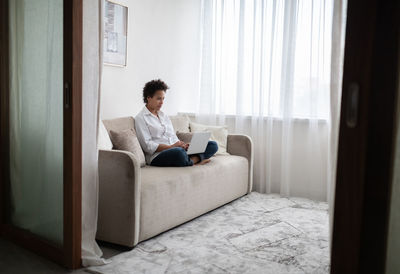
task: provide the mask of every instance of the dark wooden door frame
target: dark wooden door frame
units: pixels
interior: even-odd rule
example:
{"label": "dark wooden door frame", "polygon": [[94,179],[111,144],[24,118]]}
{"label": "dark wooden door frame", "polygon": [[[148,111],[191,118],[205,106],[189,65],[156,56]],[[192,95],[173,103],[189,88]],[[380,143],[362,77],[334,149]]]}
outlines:
{"label": "dark wooden door frame", "polygon": [[73,0],[71,5],[69,0],[64,0],[65,17],[64,30],[73,37],[64,37],[64,48],[69,50],[64,56],[64,62],[72,66],[68,68],[64,67],[64,83],[68,85],[64,88],[71,88],[71,106],[64,109],[64,154],[68,162],[64,162],[64,169],[69,171],[67,179],[64,184],[64,238],[71,240],[64,242],[64,264],[70,268],[75,269],[81,266],[81,244],[82,238],[81,234],[82,228],[82,222],[81,218],[82,212],[82,111],[82,83],[83,23],[83,0]]}
{"label": "dark wooden door frame", "polygon": [[[331,262],[331,273],[384,273],[385,269],[390,196],[391,192],[396,114],[399,73],[399,16],[400,12],[399,1],[359,0],[348,0],[342,99],[336,187]],[[356,84],[359,88],[358,121],[355,127],[347,118],[349,104],[350,86]]]}
{"label": "dark wooden door frame", "polygon": [[64,75],[64,104],[69,103],[69,107],[64,109],[64,172],[63,205],[64,223],[63,230],[64,244],[62,248],[27,231],[13,226],[7,222],[8,218],[5,213],[7,212],[10,180],[9,173],[9,54],[9,33],[8,0],[0,0],[1,25],[0,44],[0,99],[1,113],[0,126],[1,130],[0,139],[0,150],[1,154],[0,163],[0,235],[12,240],[18,244],[69,268],[74,269],[81,267],[81,215],[82,193],[81,195],[82,137],[81,127],[82,121],[82,54],[83,0],[64,0]]}

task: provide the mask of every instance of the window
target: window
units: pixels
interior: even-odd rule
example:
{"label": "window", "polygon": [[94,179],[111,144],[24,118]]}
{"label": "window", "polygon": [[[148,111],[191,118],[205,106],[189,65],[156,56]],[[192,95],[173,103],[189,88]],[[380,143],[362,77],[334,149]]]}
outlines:
{"label": "window", "polygon": [[262,0],[231,1],[211,0],[203,2],[203,39],[201,85],[200,92],[201,104],[212,104],[216,114],[251,115],[281,117],[312,118],[327,119],[329,111],[331,35],[333,0],[322,1]]}

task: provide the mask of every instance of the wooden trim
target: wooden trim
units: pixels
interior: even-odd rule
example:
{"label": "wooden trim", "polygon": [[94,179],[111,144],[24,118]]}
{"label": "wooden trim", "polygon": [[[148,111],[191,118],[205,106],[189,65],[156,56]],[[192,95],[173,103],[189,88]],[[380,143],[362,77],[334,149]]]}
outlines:
{"label": "wooden trim", "polygon": [[395,149],[397,101],[398,93],[400,49],[399,45],[400,29],[400,1],[378,1],[377,10],[377,15],[372,64],[371,91],[369,109],[368,144],[367,142],[364,194],[364,207],[362,221],[360,268],[361,273],[366,273],[371,270],[375,273],[385,273],[388,228],[394,158]]}
{"label": "wooden trim", "polygon": [[83,4],[82,0],[74,0],[72,1],[64,1],[65,22],[64,23],[64,33],[69,35],[64,37],[64,63],[69,65],[65,67],[64,74],[64,82],[70,86],[71,90],[71,106],[64,109],[64,155],[65,159],[64,166],[65,173],[64,182],[64,246],[65,264],[68,268],[75,269],[81,267],[81,237],[82,223],[81,219],[82,203],[82,133],[81,129],[82,121],[82,50],[83,46],[82,42],[83,28]]}
{"label": "wooden trim", "polygon": [[[373,33],[374,16],[371,4],[360,7],[360,1],[349,1],[347,9],[347,19],[345,49],[341,110],[336,186],[331,261],[331,273],[358,273],[358,266],[361,226],[361,212],[363,199],[364,161],[364,153],[366,145],[366,135],[367,119],[365,107],[368,103],[369,85],[368,80],[370,75],[372,43],[370,33]],[[344,112],[346,104],[347,92],[346,88],[354,80],[359,80],[360,88],[358,122],[357,127],[353,129],[347,128]]]}
{"label": "wooden trim", "polygon": [[[399,21],[398,15],[400,11],[398,1],[383,1],[373,0],[367,1],[355,0],[348,2],[342,101],[335,203],[331,261],[331,273],[384,273],[386,254],[386,246],[388,226],[388,217],[393,159],[395,127],[396,99],[398,95]],[[353,128],[346,126],[346,113],[348,90],[351,83],[359,83],[360,90],[358,116],[358,125]]]}
{"label": "wooden trim", "polygon": [[8,94],[9,86],[9,43],[8,45],[9,31],[8,0],[0,0],[0,14],[1,18],[0,35],[0,105],[0,170],[0,235],[3,235],[2,225],[6,222],[6,214],[5,214],[7,205],[9,174],[9,92]]}

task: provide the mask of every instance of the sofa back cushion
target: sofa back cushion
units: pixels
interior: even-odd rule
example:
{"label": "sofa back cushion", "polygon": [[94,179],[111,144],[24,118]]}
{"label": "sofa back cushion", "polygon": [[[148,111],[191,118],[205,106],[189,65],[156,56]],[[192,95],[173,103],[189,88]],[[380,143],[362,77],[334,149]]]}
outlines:
{"label": "sofa back cushion", "polygon": [[209,140],[216,141],[218,145],[218,150],[215,155],[230,155],[227,151],[227,143],[228,131],[226,126],[213,126],[190,122],[190,128],[191,132],[205,132],[203,131],[211,132],[211,136]]}
{"label": "sofa back cushion", "polygon": [[193,134],[192,132],[182,132],[178,131],[177,133],[176,131],[176,134],[179,140],[184,142],[185,143],[190,143],[192,138]]}
{"label": "sofa back cushion", "polygon": [[130,116],[131,117],[124,117],[106,120],[103,120],[104,125],[108,132],[109,134],[111,130],[115,131],[119,131],[127,129],[133,129],[135,130],[134,118]]}
{"label": "sofa back cushion", "polygon": [[145,159],[143,151],[141,148],[136,136],[135,125],[133,117],[129,116],[130,117],[124,117],[106,120],[103,120],[104,125],[108,132],[111,138],[111,140],[115,149],[123,150],[132,152],[139,159],[141,166],[145,166]]}
{"label": "sofa back cushion", "polygon": [[145,158],[144,154],[142,150],[134,129],[125,129],[123,130],[117,131],[111,130],[110,133],[111,139],[115,150],[116,149],[121,150],[128,151],[135,155],[136,157],[139,161],[141,166],[142,167],[146,165]]}
{"label": "sofa back cushion", "polygon": [[189,123],[190,121],[188,117],[184,115],[176,115],[174,116],[169,116],[170,119],[172,124],[175,131],[176,132],[189,132]]}

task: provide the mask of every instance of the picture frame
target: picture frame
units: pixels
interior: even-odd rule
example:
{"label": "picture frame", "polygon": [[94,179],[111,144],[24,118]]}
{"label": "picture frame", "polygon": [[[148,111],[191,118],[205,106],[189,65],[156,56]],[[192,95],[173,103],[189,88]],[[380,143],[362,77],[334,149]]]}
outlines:
{"label": "picture frame", "polygon": [[106,65],[125,67],[127,64],[127,38],[128,16],[128,7],[122,5],[109,0],[105,0],[104,5],[104,23],[103,56],[103,63]]}

